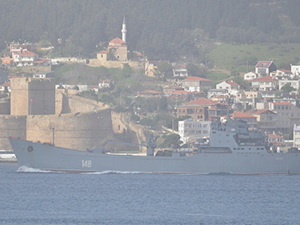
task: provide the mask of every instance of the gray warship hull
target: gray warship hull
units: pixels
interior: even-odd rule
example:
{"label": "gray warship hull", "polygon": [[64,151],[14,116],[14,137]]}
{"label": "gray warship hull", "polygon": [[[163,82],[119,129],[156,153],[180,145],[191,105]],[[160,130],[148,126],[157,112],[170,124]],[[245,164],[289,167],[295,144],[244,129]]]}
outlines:
{"label": "gray warship hull", "polygon": [[88,152],[62,148],[47,144],[36,143],[29,141],[18,139],[10,139],[11,144],[16,155],[19,165],[38,169],[56,171],[77,172],[124,171],[162,173],[183,173],[198,174],[221,173],[244,174],[300,174],[300,153],[270,153],[266,152],[248,153],[231,153],[211,152],[199,153],[192,155],[182,156],[178,153],[175,153],[170,156],[146,156],[118,155]]}

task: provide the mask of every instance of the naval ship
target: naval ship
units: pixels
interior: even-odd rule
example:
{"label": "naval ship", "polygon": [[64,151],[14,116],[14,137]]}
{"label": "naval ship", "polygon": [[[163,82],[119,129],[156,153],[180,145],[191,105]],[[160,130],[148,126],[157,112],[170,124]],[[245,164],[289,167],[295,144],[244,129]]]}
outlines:
{"label": "naval ship", "polygon": [[154,154],[156,145],[152,134],[147,142],[147,155],[143,156],[133,155],[126,155],[108,154],[105,150],[103,146],[82,151],[58,147],[50,144],[37,143],[16,138],[8,138],[11,144],[20,166],[45,170],[54,171],[77,172],[77,173],[86,172],[116,171],[166,173],[202,174],[219,173],[244,174],[296,174],[300,173],[300,151],[296,150],[284,152],[277,152],[268,142],[264,133],[257,131],[249,130],[245,121],[231,119],[228,112],[226,123],[221,123],[220,120],[212,121],[209,142],[189,152],[179,151],[181,150],[172,151],[167,154],[160,152]]}

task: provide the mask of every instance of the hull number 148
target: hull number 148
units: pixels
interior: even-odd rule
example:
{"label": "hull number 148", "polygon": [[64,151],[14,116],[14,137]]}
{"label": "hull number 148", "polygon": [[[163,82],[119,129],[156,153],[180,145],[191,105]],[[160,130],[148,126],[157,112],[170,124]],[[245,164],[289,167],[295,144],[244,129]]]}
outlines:
{"label": "hull number 148", "polygon": [[86,167],[90,168],[92,165],[92,161],[90,160],[82,160],[82,166],[83,168]]}

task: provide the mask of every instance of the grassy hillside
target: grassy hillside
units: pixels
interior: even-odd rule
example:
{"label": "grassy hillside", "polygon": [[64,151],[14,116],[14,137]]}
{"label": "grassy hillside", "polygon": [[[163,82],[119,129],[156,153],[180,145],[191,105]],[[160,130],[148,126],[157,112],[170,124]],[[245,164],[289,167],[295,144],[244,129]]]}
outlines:
{"label": "grassy hillside", "polygon": [[213,60],[216,68],[229,70],[233,70],[235,69],[242,72],[254,71],[255,64],[259,61],[274,61],[275,65],[280,69],[290,69],[290,64],[295,64],[299,63],[300,59],[300,44],[270,45],[243,45],[221,44],[216,44],[216,46],[209,54],[209,58]]}

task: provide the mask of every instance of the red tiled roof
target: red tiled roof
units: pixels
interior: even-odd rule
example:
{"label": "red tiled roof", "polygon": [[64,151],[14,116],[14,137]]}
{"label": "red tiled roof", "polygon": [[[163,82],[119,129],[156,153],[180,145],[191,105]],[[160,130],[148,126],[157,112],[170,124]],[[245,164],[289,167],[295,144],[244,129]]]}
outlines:
{"label": "red tiled roof", "polygon": [[136,55],[140,57],[141,56],[142,56],[144,55],[139,52],[136,52]]}
{"label": "red tiled roof", "polygon": [[3,87],[7,86],[11,86],[11,82],[10,81],[2,84],[0,84],[0,86],[5,86]]}
{"label": "red tiled roof", "polygon": [[271,65],[273,61],[259,61],[256,65],[255,67],[260,67],[267,68]]}
{"label": "red tiled roof", "polygon": [[182,81],[211,81],[209,80],[204,78],[196,77],[195,77],[190,76],[186,78]]}
{"label": "red tiled roof", "polygon": [[181,67],[187,68],[186,67],[186,65],[177,65],[175,66],[174,67],[174,68]]}
{"label": "red tiled roof", "polygon": [[185,103],[184,105],[190,105],[194,104],[199,105],[214,105],[219,103],[212,101],[205,98],[200,98],[198,99],[197,100]]}
{"label": "red tiled roof", "polygon": [[288,102],[273,102],[274,105],[294,105],[292,103]]}
{"label": "red tiled roof", "polygon": [[239,118],[256,118],[256,117],[251,115],[247,113],[241,112],[238,112],[230,114],[230,117]]}
{"label": "red tiled roof", "polygon": [[272,77],[268,76],[264,76],[253,80],[251,81],[275,81]]}
{"label": "red tiled roof", "polygon": [[108,43],[120,43],[125,44],[127,43],[122,40],[123,39],[118,38],[116,38],[112,40]]}
{"label": "red tiled roof", "polygon": [[177,91],[166,92],[166,94],[189,94],[190,92],[182,90],[175,90]]}
{"label": "red tiled roof", "polygon": [[41,63],[49,61],[49,59],[38,59],[40,60],[36,60],[35,63]]}
{"label": "red tiled roof", "polygon": [[37,55],[37,54],[30,51],[24,51],[19,53],[14,53],[17,55]]}
{"label": "red tiled roof", "polygon": [[232,86],[238,86],[240,85],[235,82],[231,81],[226,81],[226,83]]}
{"label": "red tiled roof", "polygon": [[277,70],[281,71],[285,73],[292,73],[290,72],[292,71],[283,69],[279,69]]}
{"label": "red tiled roof", "polygon": [[272,134],[268,134],[268,137],[273,138],[283,138],[283,137],[278,135]]}
{"label": "red tiled roof", "polygon": [[97,54],[108,54],[109,52],[110,51],[102,50],[104,51],[101,51]]}

